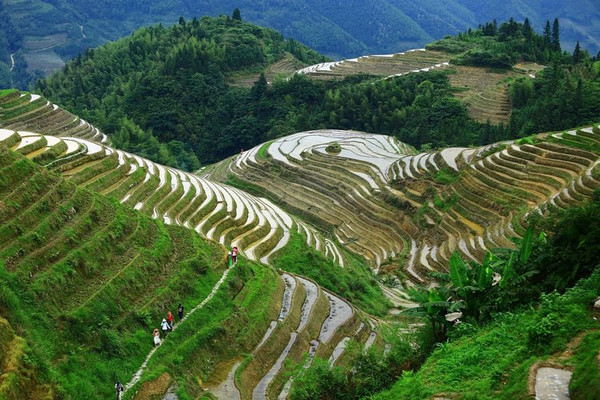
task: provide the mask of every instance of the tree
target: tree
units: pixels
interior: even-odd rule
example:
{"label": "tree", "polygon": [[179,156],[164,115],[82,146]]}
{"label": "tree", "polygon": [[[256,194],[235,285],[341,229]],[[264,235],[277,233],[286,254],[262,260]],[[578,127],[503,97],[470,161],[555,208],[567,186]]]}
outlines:
{"label": "tree", "polygon": [[266,92],[268,87],[268,83],[264,74],[265,73],[261,73],[259,78],[254,84],[251,90],[251,95],[257,100],[261,98]]}
{"label": "tree", "polygon": [[543,34],[543,38],[544,48],[546,49],[550,49],[552,40],[551,28],[549,20],[547,20],[544,29]]}
{"label": "tree", "polygon": [[551,38],[551,47],[552,51],[556,52],[560,52],[561,50],[560,42],[559,27],[559,23],[558,18],[555,18],[552,29]]}
{"label": "tree", "polygon": [[527,39],[525,40],[530,41],[533,36],[533,30],[530,24],[530,22],[528,18],[525,18],[523,25],[522,32],[523,30],[523,36]]}
{"label": "tree", "polygon": [[420,286],[407,288],[407,293],[411,301],[419,305],[405,310],[405,314],[416,316],[423,316],[427,318],[431,324],[433,336],[436,343],[445,340],[448,323],[445,318],[446,314],[459,310],[460,304],[449,301],[449,294],[445,286],[428,289]]}
{"label": "tree", "polygon": [[579,41],[577,41],[573,54],[573,63],[575,64],[579,64],[583,59],[583,53],[581,49]]}
{"label": "tree", "polygon": [[237,8],[235,8],[232,15],[232,19],[235,20],[241,21],[242,20],[241,15],[241,13],[239,9]]}

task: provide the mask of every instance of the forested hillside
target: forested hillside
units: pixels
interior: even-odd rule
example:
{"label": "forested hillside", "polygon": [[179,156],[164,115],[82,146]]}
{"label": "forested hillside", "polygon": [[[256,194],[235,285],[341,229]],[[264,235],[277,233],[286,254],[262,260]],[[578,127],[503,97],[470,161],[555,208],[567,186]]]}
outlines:
{"label": "forested hillside", "polygon": [[[24,39],[0,46],[0,52],[15,53],[17,69],[3,74],[4,79],[11,79],[14,86],[25,88],[38,73],[47,74],[60,68],[64,62],[89,48],[130,34],[135,28],[160,22],[167,25],[175,24],[180,16],[189,19],[207,16],[230,15],[235,8],[240,8],[242,19],[279,30],[287,37],[294,38],[324,54],[335,58],[396,52],[423,46],[430,41],[454,34],[492,19],[500,21],[513,17],[518,20],[529,18],[534,28],[541,30],[547,20],[562,19],[564,26],[564,48],[571,52],[577,40],[594,54],[600,49],[598,24],[594,23],[600,14],[599,4],[592,0],[579,0],[567,3],[555,0],[487,2],[469,0],[435,1],[379,0],[367,2],[347,1],[342,4],[336,1],[294,0],[283,3],[272,0],[262,2],[225,0],[196,2],[187,0],[126,2],[77,0],[60,1],[38,0],[5,0],[4,5],[11,24],[3,24],[2,29]],[[10,69],[10,58],[2,57],[0,63]]]}
{"label": "forested hillside", "polygon": [[181,20],[175,27],[165,28],[160,25],[138,30],[131,36],[88,52],[72,61],[49,82],[41,81],[38,86],[44,93],[51,93],[54,102],[74,111],[111,134],[113,142],[118,146],[168,165],[175,165],[187,170],[194,170],[200,166],[198,159],[204,163],[217,160],[261,139],[255,135],[255,129],[263,129],[251,118],[239,119],[235,115],[246,117],[246,105],[252,105],[249,89],[230,87],[225,83],[239,74],[258,72],[283,59],[290,59],[302,65],[323,60],[322,56],[293,40],[285,40],[278,32],[229,18],[221,17],[189,21]]}
{"label": "forested hillside", "polygon": [[[495,124],[474,121],[469,114],[470,104],[480,100],[484,104],[491,100],[474,95],[460,101],[474,72],[444,68],[383,79],[362,74],[335,80],[310,79],[303,75],[274,80],[271,84],[262,76],[249,88],[228,85],[242,71],[264,72],[270,63],[289,56],[307,63],[320,59],[318,55],[293,40],[285,41],[272,31],[226,17],[181,22],[171,28],[156,26],[136,31],[132,36],[91,51],[67,64],[64,70],[38,83],[38,89],[51,100],[98,125],[118,147],[138,153],[161,163],[192,170],[272,139],[303,130],[327,128],[351,129],[393,135],[401,141],[420,148],[482,144],[526,135],[544,130],[556,130],[593,122],[600,117],[600,64],[583,49],[570,55],[560,51],[560,30],[558,26],[541,35],[536,33],[528,22],[488,23],[479,28],[433,43],[428,47],[446,52],[453,63],[474,66],[483,77],[491,66],[500,74],[519,61],[548,62],[551,66],[534,75],[516,74],[504,76],[506,91],[510,91],[509,124]],[[376,75],[379,67],[375,62],[369,71]]]}

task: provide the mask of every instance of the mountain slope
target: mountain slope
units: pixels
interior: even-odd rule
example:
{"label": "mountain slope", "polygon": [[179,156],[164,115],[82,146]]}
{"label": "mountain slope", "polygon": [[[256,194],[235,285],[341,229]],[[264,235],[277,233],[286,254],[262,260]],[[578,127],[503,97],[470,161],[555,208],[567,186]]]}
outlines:
{"label": "mountain slope", "polygon": [[[112,392],[105,383],[118,380],[132,373],[150,340],[150,332],[165,311],[177,298],[189,305],[203,298],[217,279],[222,265],[223,251],[192,232],[181,228],[164,226],[119,204],[67,182],[61,177],[38,167],[21,155],[9,151],[1,145],[2,180],[0,188],[1,219],[0,262],[2,289],[0,312],[31,349],[30,368],[38,368],[37,382],[53,387],[54,397],[64,391],[75,397],[93,397]],[[3,381],[9,388],[21,380]]]}
{"label": "mountain slope", "polygon": [[[292,37],[324,54],[334,57],[354,57],[364,54],[390,53],[420,47],[432,40],[457,33],[495,19],[499,21],[513,17],[518,20],[528,17],[535,28],[541,31],[546,21],[558,17],[562,23],[563,50],[572,51],[577,40],[594,54],[600,49],[597,24],[593,23],[600,13],[599,5],[591,0],[581,0],[568,4],[555,0],[538,0],[534,2],[515,0],[500,3],[493,1],[452,0],[441,4],[435,1],[410,2],[405,0],[380,0],[368,2],[345,2],[342,7],[338,1],[293,0],[283,4],[276,1],[255,2],[247,1],[208,1],[199,3],[190,1],[116,3],[108,1],[71,0],[58,2],[41,0],[31,2],[8,0],[3,3],[14,29],[9,31],[24,38],[23,42],[12,42],[0,47],[0,54],[16,52],[19,57],[16,72],[5,76],[23,88],[32,78],[22,75],[26,68],[33,74],[38,69],[46,74],[61,67],[64,62],[89,48],[125,36],[138,27],[160,22],[167,25],[176,23],[180,15],[188,19],[205,16],[230,15],[236,7],[240,9],[245,20],[277,29],[287,37]],[[1,57],[0,62],[9,69],[11,65],[8,57]]]}
{"label": "mountain slope", "polygon": [[450,148],[418,154],[383,136],[330,130],[304,132],[289,136],[252,149],[232,160],[226,160],[210,174],[210,178],[236,183],[241,187],[249,187],[273,199],[285,199],[281,204],[283,208],[303,216],[336,238],[341,245],[371,261],[375,270],[396,275],[403,281],[408,280],[421,284],[431,282],[430,271],[444,271],[453,252],[458,251],[465,259],[480,260],[488,249],[513,246],[509,238],[523,235],[526,218],[529,214],[552,207],[564,208],[588,198],[600,185],[600,128],[595,126],[561,133],[549,134],[514,142],[505,142],[478,148]]}
{"label": "mountain slope", "polygon": [[[65,393],[68,397],[107,398],[112,390],[112,381],[127,381],[138,372],[127,386],[135,398],[146,398],[147,392],[168,391],[175,382],[179,384],[199,375],[214,383],[207,387],[198,382],[186,385],[186,393],[219,392],[219,363],[241,358],[242,353],[252,351],[255,359],[235,368],[242,377],[238,385],[242,393],[279,393],[286,385],[291,362],[300,364],[306,351],[333,364],[350,362],[345,350],[350,341],[380,348],[386,343],[376,321],[334,293],[324,290],[313,281],[287,273],[280,275],[272,268],[244,260],[218,278],[223,266],[224,248],[201,238],[191,229],[161,224],[134,210],[138,208],[170,223],[187,212],[201,222],[203,235],[240,238],[243,257],[257,258],[282,241],[282,227],[271,228],[271,223],[284,223],[287,217],[280,211],[270,215],[264,210],[276,208],[265,200],[259,203],[244,194],[204,180],[192,183],[191,175],[183,182],[184,174],[79,138],[58,139],[33,133],[0,130],[0,222],[0,278],[3,289],[0,299],[0,315],[8,320],[0,340],[0,354],[6,354],[7,374],[0,377],[0,387],[8,399],[21,398],[29,390],[33,399],[44,393]],[[156,351],[151,351],[151,329],[179,300],[186,305],[186,318]],[[296,227],[321,244],[325,252],[339,252],[332,243],[304,225]],[[321,268],[332,266],[319,253],[311,252],[311,265],[321,269],[319,279],[333,276]],[[135,208],[114,200],[114,190],[137,199]],[[307,251],[303,238],[293,233],[294,255]],[[67,179],[39,167],[28,158],[57,170]],[[363,297],[371,284],[360,282],[358,288]],[[338,277],[353,269],[348,263],[345,270],[334,268]],[[227,212],[247,221],[244,225],[227,217]],[[202,201],[210,210],[194,209]],[[32,355],[36,361],[28,364],[22,360]],[[338,280],[335,288],[338,292],[345,283]],[[16,330],[23,333],[23,340],[11,333]],[[107,198],[87,189],[109,193]],[[376,299],[380,307],[385,299]]]}

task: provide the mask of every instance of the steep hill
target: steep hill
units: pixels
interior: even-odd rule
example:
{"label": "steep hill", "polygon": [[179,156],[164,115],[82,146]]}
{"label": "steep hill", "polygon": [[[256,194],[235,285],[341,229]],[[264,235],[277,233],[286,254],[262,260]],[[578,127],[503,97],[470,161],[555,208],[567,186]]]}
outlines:
{"label": "steep hill", "polygon": [[382,136],[340,131],[314,131],[299,133],[256,147],[233,159],[225,161],[206,174],[211,179],[218,179],[280,201],[283,208],[300,215],[335,237],[341,245],[369,259],[377,272],[396,274],[401,281],[408,280],[422,284],[430,281],[430,271],[445,271],[451,253],[458,250],[466,259],[480,260],[488,249],[513,246],[509,237],[523,235],[525,217],[536,210],[543,212],[548,207],[565,207],[588,198],[600,185],[600,130],[595,126],[561,133],[546,134],[515,142],[505,142],[478,148],[451,148],[419,154]]}
{"label": "steep hill", "polygon": [[[223,250],[185,229],[166,226],[121,205],[66,181],[60,176],[38,167],[24,157],[1,146],[2,161],[0,266],[2,285],[1,315],[8,321],[7,335],[3,335],[3,344],[21,339],[22,345],[10,347],[14,353],[13,377],[2,375],[1,387],[6,398],[24,398],[24,389],[35,391],[26,381],[32,380],[49,388],[53,399],[63,392],[73,397],[93,397],[112,392],[105,382],[122,380],[137,369],[150,343],[150,333],[168,307],[173,309],[178,300],[190,305],[207,296],[222,270]],[[22,339],[9,335],[13,329]],[[41,398],[31,393],[30,398]]]}
{"label": "steep hill", "polygon": [[[188,393],[240,391],[242,398],[273,396],[294,386],[288,379],[294,364],[304,363],[303,354],[327,360],[331,364],[352,362],[345,349],[352,342],[382,349],[386,341],[376,319],[355,308],[348,300],[323,289],[310,279],[288,273],[280,275],[273,269],[244,260],[221,276],[225,248],[196,234],[241,246],[243,258],[269,260],[274,253],[287,260],[306,251],[306,242],[334,260],[334,265],[317,252],[310,253],[313,267],[320,268],[319,280],[346,294],[380,313],[385,311],[385,300],[373,293],[370,282],[358,280],[354,258],[305,223],[292,218],[265,199],[260,199],[231,188],[165,167],[89,140],[74,137],[64,138],[0,129],[0,142],[2,178],[0,189],[1,221],[0,271],[4,290],[0,303],[0,315],[7,320],[0,343],[0,350],[12,349],[7,359],[9,374],[0,378],[1,391],[8,399],[47,393],[53,398],[64,392],[68,397],[105,398],[111,391],[113,381],[122,380],[133,399],[181,389]],[[187,317],[157,350],[151,351],[151,332],[168,308],[172,311],[180,300],[187,306]],[[50,130],[54,129],[52,111],[41,116],[23,111],[20,121],[27,125],[28,116]],[[35,162],[61,173],[64,177],[37,166]],[[254,356],[240,365],[243,352]],[[206,385],[191,378],[198,375],[206,379]],[[172,226],[147,218],[144,212]],[[344,290],[343,285],[357,285],[357,289]],[[293,270],[294,266],[288,262],[279,265]],[[233,385],[233,370],[240,376]],[[35,362],[26,364],[27,357],[34,357]],[[21,339],[13,331],[21,332]]]}
{"label": "steep hill", "polygon": [[[406,0],[378,0],[367,3],[355,1],[345,2],[342,8],[334,1],[295,0],[282,3],[274,1],[259,2],[243,1],[206,1],[201,3],[182,0],[172,1],[121,3],[102,1],[73,0],[58,2],[43,0],[28,1],[8,0],[3,3],[9,24],[1,25],[11,42],[4,45],[0,42],[0,60],[3,80],[23,88],[32,79],[22,73],[26,70],[31,74],[38,70],[48,73],[61,67],[65,61],[90,48],[127,35],[139,27],[160,22],[166,25],[175,24],[181,15],[187,19],[206,16],[230,15],[236,7],[240,9],[245,20],[279,30],[287,37],[292,37],[324,54],[337,58],[396,52],[423,46],[430,41],[451,35],[494,19],[501,21],[513,17],[519,21],[528,16],[534,27],[541,30],[546,22],[557,17],[562,21],[564,50],[571,51],[578,40],[595,54],[600,49],[597,26],[593,22],[600,12],[597,3],[591,0],[580,0],[568,4],[555,0],[538,0],[534,2],[518,0],[499,3],[468,0],[454,0],[441,3],[434,1],[422,1],[417,4]],[[17,57],[16,70],[11,71],[11,53]]]}
{"label": "steep hill", "polygon": [[[584,202],[600,184],[600,129],[596,126],[475,148],[453,148],[421,153],[391,137],[351,131],[307,131],[265,143],[203,170],[199,176],[168,168],[101,143],[106,137],[92,129],[80,137],[60,137],[12,129],[0,129],[0,194],[2,291],[0,314],[7,322],[0,340],[0,352],[10,348],[9,375],[0,383],[8,398],[28,387],[33,399],[42,393],[109,397],[114,380],[126,382],[127,396],[142,398],[176,392],[197,398],[209,391],[225,398],[271,398],[294,393],[296,379],[303,384],[302,366],[343,365],[350,371],[366,348],[378,348],[385,365],[393,340],[384,333],[387,324],[353,306],[383,315],[387,308],[373,278],[361,268],[360,258],[369,259],[385,294],[398,306],[409,305],[401,286],[431,283],[431,271],[446,271],[449,255],[456,250],[469,260],[481,260],[487,248],[512,246],[509,237],[523,235],[525,214]],[[36,96],[6,90],[3,94],[6,121],[18,129],[36,126],[57,133],[73,117]],[[157,350],[151,351],[150,332],[163,315],[179,301],[185,302],[188,316]],[[225,249],[215,242],[242,247],[242,262],[222,274]],[[413,366],[414,350],[405,341],[398,371]],[[299,275],[250,262],[253,258]],[[416,325],[407,325],[401,332],[411,333]],[[444,385],[424,389],[433,394]],[[220,183],[220,179],[246,191]],[[357,380],[361,369],[351,373]]]}

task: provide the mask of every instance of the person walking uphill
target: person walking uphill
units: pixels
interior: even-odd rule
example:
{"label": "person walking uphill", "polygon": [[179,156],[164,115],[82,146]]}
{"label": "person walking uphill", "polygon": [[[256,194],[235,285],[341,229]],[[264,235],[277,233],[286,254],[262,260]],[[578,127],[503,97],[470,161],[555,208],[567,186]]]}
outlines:
{"label": "person walking uphill", "polygon": [[179,303],[178,310],[177,308],[178,314],[178,316],[180,321],[180,323],[183,318],[184,314],[184,308],[182,304],[183,303]]}
{"label": "person walking uphill", "polygon": [[163,319],[161,323],[161,327],[163,334],[163,335],[165,338],[167,334],[170,327],[166,319]]}
{"label": "person walking uphill", "polygon": [[174,318],[170,310],[169,310],[167,314],[167,321],[170,327],[169,330],[172,330],[174,319]]}
{"label": "person walking uphill", "polygon": [[160,333],[158,328],[155,328],[153,332],[154,347],[158,347],[161,344]]}
{"label": "person walking uphill", "polygon": [[237,246],[234,246],[231,252],[233,265],[234,264],[237,262],[238,251],[239,251]]}

